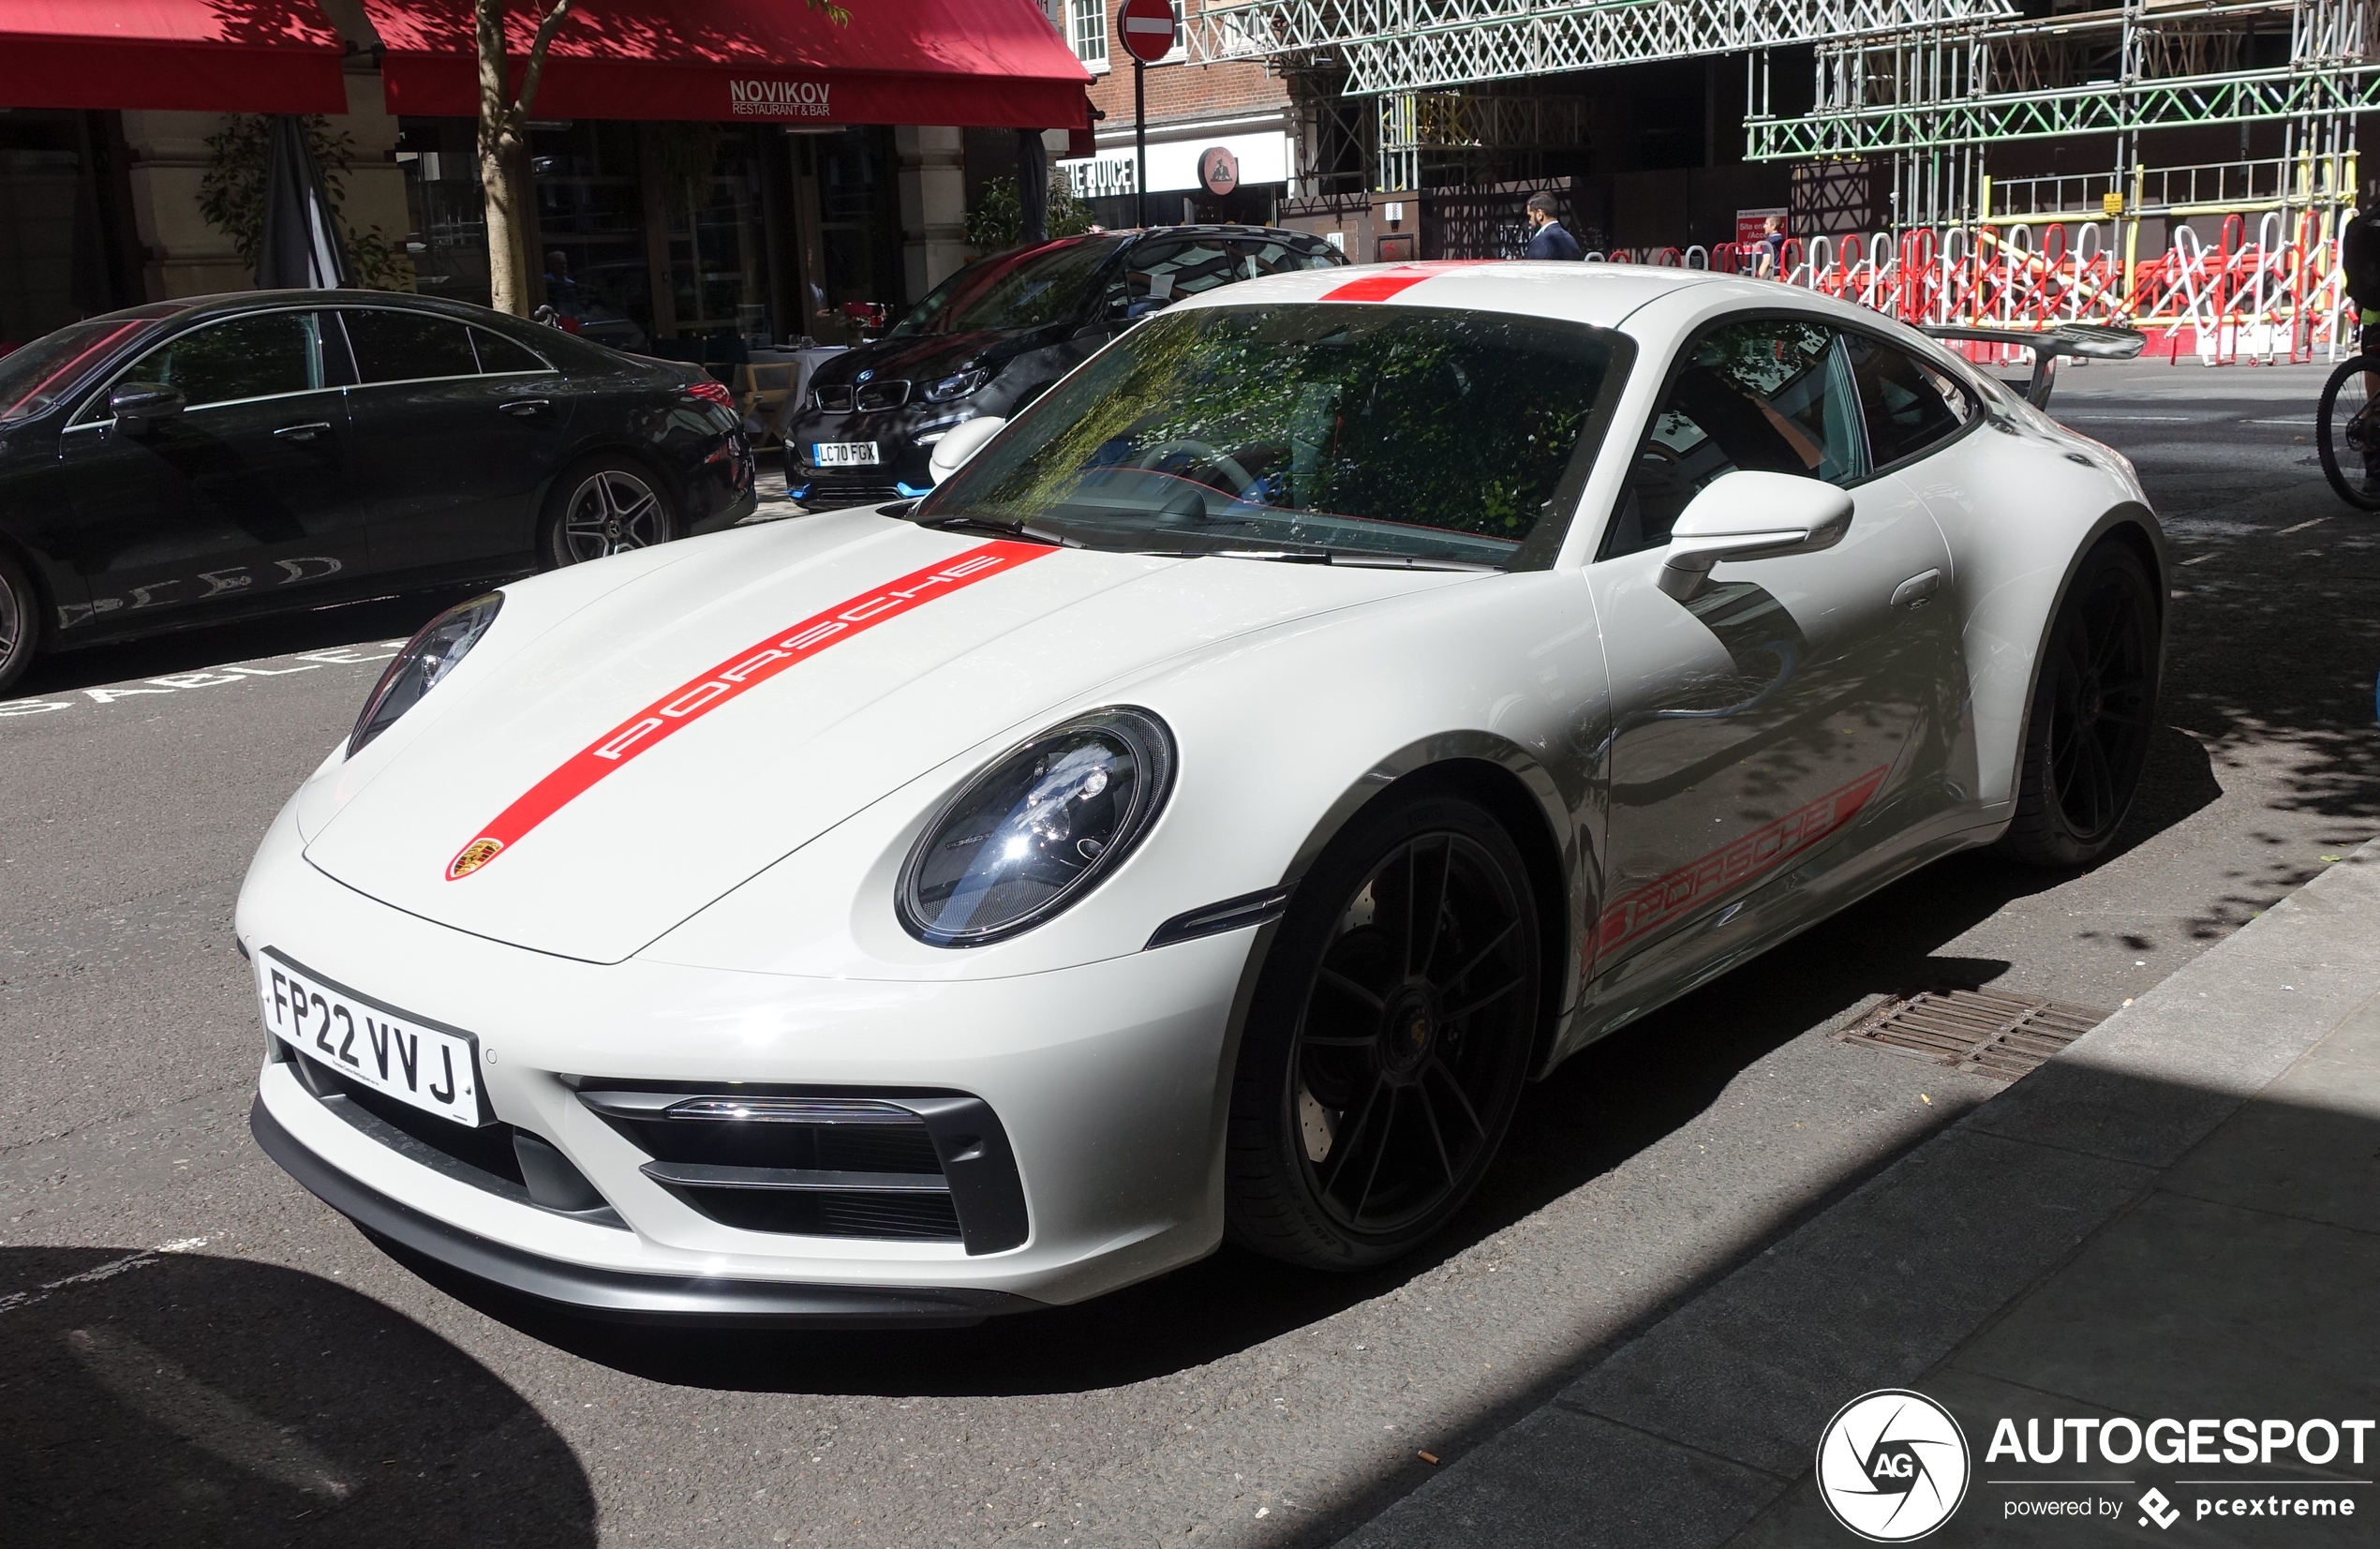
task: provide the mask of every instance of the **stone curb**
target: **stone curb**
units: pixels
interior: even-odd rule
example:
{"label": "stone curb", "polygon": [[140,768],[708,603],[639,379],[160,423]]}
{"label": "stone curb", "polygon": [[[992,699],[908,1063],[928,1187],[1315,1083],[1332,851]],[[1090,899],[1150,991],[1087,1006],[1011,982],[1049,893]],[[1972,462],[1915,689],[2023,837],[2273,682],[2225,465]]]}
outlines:
{"label": "stone curb", "polygon": [[1707,1549],[1730,1540],[1807,1470],[1827,1417],[1857,1393],[1912,1382],[2070,1257],[2082,1242],[2144,1196],[2155,1181],[2380,990],[2380,839],[2365,845],[2117,1013],[2039,1070],[2001,1093],[1593,1367],[1550,1402],[1465,1455],[1340,1542],[1342,1549],[1457,1549],[1493,1541],[1502,1549],[1593,1543],[1600,1549]]}

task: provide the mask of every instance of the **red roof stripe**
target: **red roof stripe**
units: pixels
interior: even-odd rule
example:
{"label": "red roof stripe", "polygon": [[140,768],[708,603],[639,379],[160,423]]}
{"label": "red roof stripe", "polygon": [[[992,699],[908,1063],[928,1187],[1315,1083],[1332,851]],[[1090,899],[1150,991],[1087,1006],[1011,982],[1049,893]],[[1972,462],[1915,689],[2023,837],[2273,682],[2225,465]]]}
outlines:
{"label": "red roof stripe", "polygon": [[1402,264],[1391,269],[1363,276],[1325,293],[1320,299],[1326,301],[1364,302],[1387,300],[1416,285],[1450,270],[1498,261],[1494,260],[1444,260]]}
{"label": "red roof stripe", "polygon": [[456,853],[446,870],[447,880],[461,880],[490,863],[549,817],[630,760],[768,679],[833,646],[935,599],[1055,552],[1048,545],[995,540],[856,595],[755,643],[673,690],[597,738],[513,802]]}

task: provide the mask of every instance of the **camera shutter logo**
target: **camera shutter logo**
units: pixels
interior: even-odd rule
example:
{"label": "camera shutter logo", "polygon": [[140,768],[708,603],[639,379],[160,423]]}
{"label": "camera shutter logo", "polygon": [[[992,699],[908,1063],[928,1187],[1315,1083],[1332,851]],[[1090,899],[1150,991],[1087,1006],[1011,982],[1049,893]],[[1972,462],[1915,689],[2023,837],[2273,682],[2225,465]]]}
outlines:
{"label": "camera shutter logo", "polygon": [[1962,1431],[1948,1411],[1925,1395],[1905,1390],[1881,1390],[1858,1397],[1839,1410],[1822,1434],[1817,1455],[1816,1481],[1822,1499],[1837,1521],[1859,1537],[1875,1542],[1898,1543],[1922,1538],[1946,1522],[1961,1503],[1969,1482],[1971,1458]]}

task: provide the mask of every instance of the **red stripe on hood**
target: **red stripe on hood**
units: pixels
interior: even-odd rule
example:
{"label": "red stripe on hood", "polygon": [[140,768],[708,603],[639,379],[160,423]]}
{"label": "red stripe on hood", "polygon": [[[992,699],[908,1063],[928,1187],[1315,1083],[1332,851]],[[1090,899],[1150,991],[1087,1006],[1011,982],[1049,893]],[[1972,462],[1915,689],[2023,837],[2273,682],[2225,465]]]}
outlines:
{"label": "red stripe on hood", "polygon": [[1049,545],[993,541],[843,601],[781,632],[777,632],[684,683],[600,737],[510,805],[455,855],[445,871],[448,881],[461,880],[478,871],[613,771],[692,722],[785,670],[854,635],[942,596],[1054,552]]}
{"label": "red stripe on hood", "polygon": [[1494,260],[1466,260],[1402,264],[1391,269],[1361,276],[1324,293],[1320,298],[1324,301],[1366,302],[1389,299],[1423,281],[1453,269],[1497,261]]}

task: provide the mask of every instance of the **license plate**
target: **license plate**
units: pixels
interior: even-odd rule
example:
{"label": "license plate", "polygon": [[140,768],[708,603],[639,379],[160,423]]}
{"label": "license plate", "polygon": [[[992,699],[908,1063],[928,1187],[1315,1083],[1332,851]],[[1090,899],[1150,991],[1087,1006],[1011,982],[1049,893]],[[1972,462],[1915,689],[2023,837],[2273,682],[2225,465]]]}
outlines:
{"label": "license plate", "polygon": [[263,1019],[268,1033],[355,1082],[422,1110],[474,1128],[484,1122],[476,1059],[476,1039],[470,1035],[402,1012],[327,980],[268,947],[256,955],[256,965]]}
{"label": "license plate", "polygon": [[812,466],[823,468],[866,466],[879,466],[880,460],[877,442],[870,441],[812,443]]}

